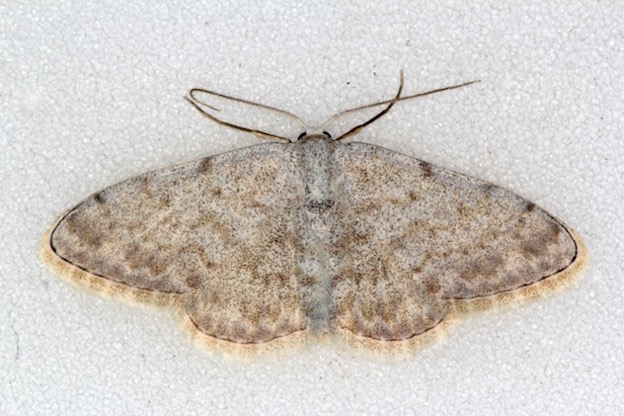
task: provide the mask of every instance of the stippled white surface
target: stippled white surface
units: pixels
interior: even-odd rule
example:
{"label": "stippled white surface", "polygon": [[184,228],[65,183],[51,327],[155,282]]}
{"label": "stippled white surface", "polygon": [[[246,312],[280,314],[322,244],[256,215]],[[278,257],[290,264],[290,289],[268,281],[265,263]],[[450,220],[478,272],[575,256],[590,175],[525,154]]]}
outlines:
{"label": "stippled white surface", "polygon": [[[238,414],[242,413],[549,414],[617,414],[624,411],[624,368],[623,245],[624,159],[622,103],[624,53],[620,23],[624,18],[624,6],[599,3],[553,6],[540,2],[501,6],[496,2],[470,6],[400,2],[380,8],[374,1],[338,6],[277,3],[263,5],[179,2],[54,6],[14,3],[0,7],[0,115],[0,228],[0,413],[5,414]],[[444,343],[424,348],[402,363],[377,363],[321,346],[270,362],[236,364],[197,349],[175,328],[175,320],[165,312],[133,307],[76,289],[42,268],[37,256],[39,240],[57,214],[97,190],[134,174],[259,142],[256,138],[221,128],[198,116],[181,98],[190,87],[200,86],[249,98],[292,111],[313,124],[340,110],[394,94],[400,68],[406,69],[406,94],[479,78],[479,85],[403,104],[357,137],[509,188],[563,219],[583,236],[591,259],[583,278],[572,288],[535,303],[474,317],[460,324]]]}

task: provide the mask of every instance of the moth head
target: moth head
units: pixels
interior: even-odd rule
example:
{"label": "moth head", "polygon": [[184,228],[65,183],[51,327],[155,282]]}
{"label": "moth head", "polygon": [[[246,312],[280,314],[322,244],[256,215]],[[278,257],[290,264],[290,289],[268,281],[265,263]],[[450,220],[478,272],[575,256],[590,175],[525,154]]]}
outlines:
{"label": "moth head", "polygon": [[296,141],[298,142],[302,142],[319,139],[322,140],[333,140],[333,139],[330,133],[324,130],[320,129],[309,129],[301,133],[298,137]]}

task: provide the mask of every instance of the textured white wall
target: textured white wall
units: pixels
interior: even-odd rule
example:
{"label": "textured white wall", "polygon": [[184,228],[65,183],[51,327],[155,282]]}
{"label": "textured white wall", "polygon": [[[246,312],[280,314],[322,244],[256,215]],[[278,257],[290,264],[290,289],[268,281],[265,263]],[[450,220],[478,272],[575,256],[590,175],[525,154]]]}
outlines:
{"label": "textured white wall", "polygon": [[[515,2],[514,7],[486,1],[469,7],[448,2],[400,1],[381,7],[373,1],[296,3],[216,2],[107,2],[97,5],[8,2],[0,7],[0,303],[0,414],[238,414],[242,413],[473,414],[619,414],[623,412],[623,247],[624,159],[622,102],[624,53],[622,43],[623,6],[617,2],[550,4],[546,2]],[[37,256],[40,239],[57,214],[97,190],[135,174],[259,142],[253,137],[210,124],[181,99],[190,87],[200,86],[252,99],[292,111],[314,124],[337,111],[394,94],[400,67],[406,70],[406,94],[473,79],[483,80],[475,86],[403,104],[356,139],[381,145],[502,185],[537,203],[575,228],[586,242],[591,262],[582,279],[570,289],[540,301],[471,318],[458,325],[445,342],[424,348],[402,363],[377,363],[322,345],[275,361],[249,364],[233,363],[193,347],[167,312],[130,306],[76,289],[43,268]]]}

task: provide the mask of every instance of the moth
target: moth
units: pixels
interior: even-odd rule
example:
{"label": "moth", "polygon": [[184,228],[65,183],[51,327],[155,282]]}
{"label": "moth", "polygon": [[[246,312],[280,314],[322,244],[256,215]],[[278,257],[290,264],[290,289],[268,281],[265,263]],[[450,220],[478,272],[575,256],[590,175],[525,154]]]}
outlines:
{"label": "moth", "polygon": [[115,297],[173,309],[194,341],[230,355],[251,355],[290,348],[316,340],[334,340],[368,353],[389,356],[405,353],[440,333],[455,317],[471,310],[481,310],[522,298],[532,298],[561,286],[579,271],[587,255],[579,236],[568,226],[528,200],[500,187],[375,145],[345,140],[387,113],[399,101],[466,86],[471,82],[404,97],[402,72],[396,97],[341,113],[336,117],[372,109],[376,114],[334,138],[325,128],[302,128],[299,137],[287,137],[228,121],[216,115],[222,109],[210,101],[231,102],[274,112],[278,118],[299,121],[294,115],[276,108],[202,89],[191,89],[186,100],[204,116],[217,123],[272,140],[265,143],[136,176],[95,193],[60,216],[44,237],[41,256],[52,269],[78,285]]}

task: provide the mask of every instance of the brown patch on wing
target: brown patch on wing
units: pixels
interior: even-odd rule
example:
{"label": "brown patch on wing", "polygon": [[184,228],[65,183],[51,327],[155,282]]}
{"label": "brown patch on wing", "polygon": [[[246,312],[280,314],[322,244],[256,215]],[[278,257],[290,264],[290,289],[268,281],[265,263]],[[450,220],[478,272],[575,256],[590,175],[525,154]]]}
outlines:
{"label": "brown patch on wing", "polygon": [[420,161],[420,165],[422,172],[423,176],[428,179],[432,178],[434,174],[433,173],[433,169],[432,165],[426,162],[422,161]]}

